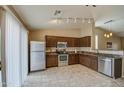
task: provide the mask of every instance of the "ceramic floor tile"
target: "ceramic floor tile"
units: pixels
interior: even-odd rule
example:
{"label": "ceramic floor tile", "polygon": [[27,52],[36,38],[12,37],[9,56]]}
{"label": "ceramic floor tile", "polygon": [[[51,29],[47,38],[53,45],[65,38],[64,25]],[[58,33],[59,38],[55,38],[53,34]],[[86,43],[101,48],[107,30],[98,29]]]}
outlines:
{"label": "ceramic floor tile", "polygon": [[26,87],[115,87],[124,86],[124,80],[123,78],[114,80],[114,79],[111,78],[101,74],[86,67],[78,64],[76,65],[71,65],[62,67],[58,67],[48,68],[47,70],[43,71],[30,73],[30,74],[25,82],[23,86]]}

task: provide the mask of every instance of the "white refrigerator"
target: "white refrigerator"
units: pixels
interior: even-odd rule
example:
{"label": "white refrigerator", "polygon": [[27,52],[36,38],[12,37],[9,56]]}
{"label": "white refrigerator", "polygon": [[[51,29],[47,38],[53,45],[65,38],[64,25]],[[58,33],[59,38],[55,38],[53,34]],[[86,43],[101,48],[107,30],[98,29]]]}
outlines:
{"label": "white refrigerator", "polygon": [[45,42],[31,41],[30,44],[30,71],[35,71],[42,70],[46,68],[45,55]]}

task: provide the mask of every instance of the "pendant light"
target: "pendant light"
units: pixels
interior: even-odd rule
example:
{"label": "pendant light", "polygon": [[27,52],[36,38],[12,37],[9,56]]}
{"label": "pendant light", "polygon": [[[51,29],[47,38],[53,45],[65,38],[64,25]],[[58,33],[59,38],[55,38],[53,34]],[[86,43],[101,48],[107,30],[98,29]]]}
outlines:
{"label": "pendant light", "polygon": [[[107,31],[104,35],[104,37],[108,38],[112,37],[113,33],[111,32],[109,31],[111,31],[110,28],[111,22],[113,22],[113,20],[110,20],[104,23],[108,29],[109,32],[107,34]],[[107,26],[107,24],[108,24],[108,25]]]}

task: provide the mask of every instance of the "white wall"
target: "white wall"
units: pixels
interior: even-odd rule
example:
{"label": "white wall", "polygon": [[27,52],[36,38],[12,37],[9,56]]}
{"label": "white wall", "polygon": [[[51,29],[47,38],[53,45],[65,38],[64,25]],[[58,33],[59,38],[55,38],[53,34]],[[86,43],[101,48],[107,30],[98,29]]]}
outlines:
{"label": "white wall", "polygon": [[82,27],[80,35],[80,37],[91,36],[92,36],[93,26],[93,24],[89,23],[85,23],[87,24],[83,24]]}
{"label": "white wall", "polygon": [[107,41],[108,42],[112,42],[112,49],[115,50],[121,50],[121,41],[120,37],[119,37],[114,34],[113,35],[113,36],[109,38],[105,38],[104,35],[104,33],[108,32],[104,30],[99,28],[95,28],[93,33],[93,37],[94,41],[93,40],[94,46],[93,44],[93,49],[95,49],[95,35],[98,35],[98,49],[101,50],[108,50],[106,46]]}
{"label": "white wall", "polygon": [[2,83],[2,79],[1,78],[2,78],[1,74],[1,70],[0,72],[0,84]]}
{"label": "white wall", "polygon": [[0,30],[0,62],[1,60],[1,28]]}
{"label": "white wall", "polygon": [[44,30],[30,31],[30,35],[29,33],[30,37],[30,40],[43,41],[45,40],[45,35],[58,36],[72,37],[80,37],[80,34],[81,30],[79,29],[46,29]]}

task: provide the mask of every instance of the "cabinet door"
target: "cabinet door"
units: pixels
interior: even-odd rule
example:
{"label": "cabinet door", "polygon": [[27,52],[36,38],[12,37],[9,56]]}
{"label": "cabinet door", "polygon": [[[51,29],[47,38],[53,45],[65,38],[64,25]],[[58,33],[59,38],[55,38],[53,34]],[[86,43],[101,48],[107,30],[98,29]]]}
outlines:
{"label": "cabinet door", "polygon": [[67,47],[74,47],[74,38],[70,37],[65,37],[67,43]]}
{"label": "cabinet door", "polygon": [[49,67],[57,67],[58,65],[58,56],[56,55],[47,55],[46,58],[46,65],[47,69]]}
{"label": "cabinet door", "polygon": [[74,38],[74,47],[79,47],[79,43],[80,39],[78,38]]}
{"label": "cabinet door", "polygon": [[76,58],[74,54],[70,54],[69,57],[69,65],[77,64],[76,63]]}
{"label": "cabinet door", "polygon": [[79,55],[77,53],[75,56],[76,64],[79,64]]}
{"label": "cabinet door", "polygon": [[85,55],[81,54],[83,55],[80,55],[79,59],[80,59],[79,63],[85,66],[90,67],[90,62],[91,64],[89,56]]}
{"label": "cabinet door", "polygon": [[91,61],[89,56],[88,55],[84,55],[84,60],[85,58],[84,63],[84,65],[88,67],[90,67]]}
{"label": "cabinet door", "polygon": [[80,63],[79,62],[79,56],[76,54],[70,54],[69,57],[69,65],[76,64]]}
{"label": "cabinet door", "polygon": [[56,47],[57,43],[57,38],[52,36],[46,36],[46,47]]}
{"label": "cabinet door", "polygon": [[91,36],[88,36],[80,38],[80,47],[91,47]]}
{"label": "cabinet door", "polygon": [[90,65],[91,69],[98,71],[98,58],[96,57],[91,57],[91,67]]}
{"label": "cabinet door", "polygon": [[91,47],[91,36],[87,36],[87,47]]}

